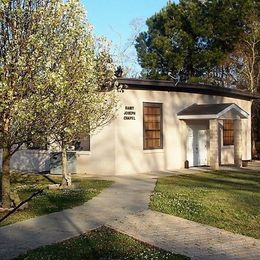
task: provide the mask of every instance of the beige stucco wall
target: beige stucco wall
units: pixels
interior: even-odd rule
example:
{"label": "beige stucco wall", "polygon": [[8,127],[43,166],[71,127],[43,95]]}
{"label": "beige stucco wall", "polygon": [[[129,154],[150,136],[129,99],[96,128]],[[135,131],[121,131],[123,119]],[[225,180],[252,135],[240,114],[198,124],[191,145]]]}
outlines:
{"label": "beige stucco wall", "polygon": [[[171,170],[183,168],[186,157],[187,127],[187,123],[196,124],[204,123],[208,126],[208,122],[202,121],[186,122],[177,118],[177,113],[187,107],[195,103],[235,103],[243,109],[249,114],[249,119],[242,119],[242,159],[247,160],[251,160],[251,102],[232,98],[177,92],[133,90],[126,89],[123,93],[119,93],[121,106],[118,111],[116,119],[95,134],[91,136],[90,147],[91,152],[76,152],[76,170],[78,173],[101,174],[127,174],[156,171]],[[143,150],[143,102],[155,102],[163,104],[163,149],[157,150]],[[37,171],[47,170],[49,163],[48,155],[36,154],[29,151],[24,154],[16,154],[13,160],[13,165],[22,165],[21,168],[28,168]],[[223,147],[222,142],[222,137],[220,136],[220,158],[222,164],[233,163],[233,147]],[[135,120],[124,120],[125,106],[134,106]],[[219,122],[220,135],[222,134],[221,119]],[[18,159],[19,156],[25,159]]]}
{"label": "beige stucco wall", "polygon": [[[119,93],[121,105],[116,119],[96,135],[91,138],[91,152],[87,154],[83,152],[78,152],[77,165],[78,172],[101,174],[127,174],[145,172],[169,170],[183,168],[186,157],[187,128],[186,122],[177,118],[177,113],[187,107],[195,103],[235,103],[243,109],[249,114],[249,119],[242,120],[242,132],[243,136],[242,159],[248,160],[251,159],[251,152],[250,131],[251,125],[250,121],[251,113],[251,102],[247,101],[224,97],[212,96],[197,94],[173,92],[134,90],[126,90],[122,93]],[[163,149],[155,150],[143,150],[143,102],[154,102],[163,104]],[[220,143],[220,159],[222,164],[233,163],[233,147],[225,147]],[[132,106],[135,113],[135,120],[124,120],[126,110],[126,106]],[[218,139],[222,142],[222,137],[221,119],[219,123],[221,137]],[[202,121],[196,121],[187,123],[201,123]],[[208,122],[203,122],[208,126]]]}
{"label": "beige stucco wall", "polygon": [[[154,91],[128,90],[121,94],[121,101],[123,105],[116,121],[117,128],[116,141],[116,171],[121,174],[127,172],[131,173],[136,172],[145,172],[178,168],[183,167],[183,158],[185,155],[185,150],[182,148],[186,146],[186,126],[185,122],[178,120],[176,116],[176,106],[181,103],[178,96],[174,97],[175,101],[172,100],[172,93]],[[143,150],[143,102],[154,102],[163,104],[163,149],[157,150]],[[136,114],[136,120],[130,120],[128,121],[123,119],[125,109],[125,106],[134,106]]]}
{"label": "beige stucco wall", "polygon": [[81,151],[76,153],[76,161],[77,161],[76,165],[77,173],[83,173],[98,174],[102,175],[107,174],[116,174],[115,163],[115,120],[108,125],[99,130],[91,136],[90,141],[90,151],[88,152]]}
{"label": "beige stucco wall", "polygon": [[[11,170],[16,171],[36,172],[40,172],[49,171],[50,167],[50,159],[49,152],[44,150],[21,150],[19,151],[18,151],[12,156],[11,161]],[[0,161],[1,163],[2,161],[2,152],[0,149]],[[2,166],[0,162],[0,170],[1,170]]]}

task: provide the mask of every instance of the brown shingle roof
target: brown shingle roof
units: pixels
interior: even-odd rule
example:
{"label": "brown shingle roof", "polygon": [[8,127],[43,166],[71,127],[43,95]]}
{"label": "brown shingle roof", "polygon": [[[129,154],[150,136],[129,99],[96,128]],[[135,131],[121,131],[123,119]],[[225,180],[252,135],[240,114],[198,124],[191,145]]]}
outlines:
{"label": "brown shingle roof", "polygon": [[219,104],[194,104],[184,109],[178,113],[177,114],[178,118],[181,119],[202,119],[202,118],[206,119],[215,118],[219,118],[226,113],[231,110],[234,110],[240,117],[241,118],[246,118],[248,117],[248,113],[241,108],[236,104],[232,103],[221,103]]}
{"label": "brown shingle roof", "polygon": [[194,104],[186,108],[178,113],[178,115],[209,115],[218,114],[225,109],[232,105],[232,103],[223,103],[219,104]]}

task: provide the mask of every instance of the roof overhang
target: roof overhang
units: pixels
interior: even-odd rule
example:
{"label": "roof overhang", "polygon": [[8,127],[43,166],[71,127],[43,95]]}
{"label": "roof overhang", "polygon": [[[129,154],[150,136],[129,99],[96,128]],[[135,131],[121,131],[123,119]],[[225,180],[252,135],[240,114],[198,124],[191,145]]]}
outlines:
{"label": "roof overhang", "polygon": [[166,80],[155,80],[139,79],[121,78],[117,79],[118,84],[124,88],[122,89],[139,90],[159,91],[176,92],[191,93],[207,95],[218,96],[223,96],[228,97],[245,100],[249,100],[260,99],[260,93],[255,93],[253,94],[246,91],[238,90],[239,89],[220,87],[215,85],[211,85],[199,83],[191,83],[177,82]]}
{"label": "roof overhang", "polygon": [[181,111],[177,114],[178,119],[185,120],[190,120],[209,119],[235,119],[239,118],[244,119],[248,118],[249,114],[237,105],[233,103],[231,104],[226,104],[222,103],[224,104],[194,104],[188,107]]}

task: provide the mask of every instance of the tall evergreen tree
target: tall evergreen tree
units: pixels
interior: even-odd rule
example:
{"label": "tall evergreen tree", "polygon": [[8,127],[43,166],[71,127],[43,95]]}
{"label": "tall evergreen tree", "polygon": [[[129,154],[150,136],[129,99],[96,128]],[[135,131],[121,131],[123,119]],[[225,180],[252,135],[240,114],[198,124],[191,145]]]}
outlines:
{"label": "tall evergreen tree", "polygon": [[232,51],[244,28],[244,20],[250,9],[255,4],[254,1],[215,0],[211,1],[189,0],[181,0],[179,4],[169,3],[164,8],[147,20],[148,30],[139,34],[136,40],[136,48],[138,56],[138,61],[143,69],[142,73],[142,77],[164,79],[169,78],[169,72],[174,77],[180,76],[182,80],[193,80],[197,78],[205,80],[211,78],[221,77],[223,68],[220,66],[228,54]]}

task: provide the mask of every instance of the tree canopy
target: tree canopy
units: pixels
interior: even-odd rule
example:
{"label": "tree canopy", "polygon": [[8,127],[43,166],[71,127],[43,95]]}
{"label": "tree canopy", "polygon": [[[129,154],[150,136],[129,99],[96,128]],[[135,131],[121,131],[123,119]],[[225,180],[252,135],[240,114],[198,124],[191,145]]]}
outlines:
{"label": "tree canopy", "polygon": [[0,1],[0,92],[1,96],[0,103],[0,143],[3,150],[2,165],[2,207],[10,207],[10,158],[23,145],[30,142],[42,141],[49,137],[61,141],[66,145],[73,139],[81,135],[86,134],[109,121],[115,111],[115,93],[109,90],[114,90],[114,66],[103,40],[97,40],[92,34],[92,27],[86,19],[84,11],[78,0],[63,1],[59,0],[42,0],[22,1],[18,0],[6,1]]}
{"label": "tree canopy", "polygon": [[[207,83],[228,87],[242,88],[253,93],[260,92],[260,2],[253,0],[180,0],[178,4],[169,2],[164,8],[147,20],[147,31],[140,33],[136,40],[135,46],[137,51],[138,61],[142,68],[141,77],[153,79],[173,79],[178,82],[179,81]],[[260,115],[260,105],[258,101],[254,101],[252,108],[252,132],[253,140],[259,139]]]}
{"label": "tree canopy", "polygon": [[[178,4],[170,3],[165,7],[147,20],[147,31],[140,33],[136,40],[136,47],[139,63],[143,69],[142,74],[143,77],[155,79],[168,79],[172,77],[191,81],[195,80],[202,81],[214,81],[214,83],[222,83],[228,69],[230,74],[230,66],[225,66],[228,55],[233,52],[242,35],[247,29],[247,17],[254,12],[259,9],[259,2],[250,0],[214,0],[210,1],[190,0],[182,0]],[[257,16],[259,20],[259,14]]]}

